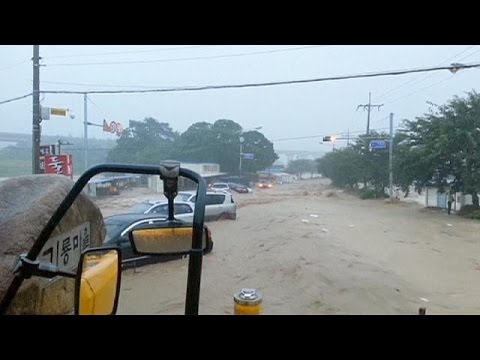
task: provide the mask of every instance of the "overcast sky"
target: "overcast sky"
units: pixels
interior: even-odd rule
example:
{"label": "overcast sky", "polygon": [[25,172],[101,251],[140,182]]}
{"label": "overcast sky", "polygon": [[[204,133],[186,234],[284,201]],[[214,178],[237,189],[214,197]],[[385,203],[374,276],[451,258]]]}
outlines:
{"label": "overcast sky", "polygon": [[[199,45],[101,46],[41,45],[41,90],[110,90],[234,84],[304,79],[370,72],[447,65],[453,62],[471,63],[480,61],[480,46],[467,45],[443,46],[372,46],[320,45],[316,46],[296,45],[211,46]],[[88,120],[100,124],[103,120],[121,122],[126,128],[129,119],[140,120],[148,116],[169,123],[174,130],[183,132],[193,123],[201,121],[212,122],[218,119],[232,119],[247,129],[262,126],[262,131],[269,140],[317,135],[339,134],[348,130],[353,133],[365,130],[367,113],[356,106],[368,103],[368,94],[371,90],[373,104],[384,104],[380,111],[372,110],[371,129],[388,128],[388,113],[394,113],[395,127],[405,118],[412,119],[425,113],[429,106],[426,101],[442,104],[452,97],[476,89],[480,82],[480,69],[469,69],[453,74],[446,70],[432,73],[266,87],[152,94],[89,95]],[[0,101],[30,93],[32,89],[32,46],[2,45],[0,49]],[[74,112],[75,118],[52,117],[42,123],[42,134],[83,136],[83,95],[45,95],[41,97],[42,106],[70,108]],[[0,106],[0,131],[31,133],[32,123],[32,97]],[[325,151],[332,147],[328,144],[319,144],[320,138],[273,142],[276,150],[294,150]],[[101,128],[89,127],[89,137],[115,139],[114,135],[103,132]],[[133,62],[124,64],[57,66],[63,64],[92,63],[111,63],[116,62]]]}

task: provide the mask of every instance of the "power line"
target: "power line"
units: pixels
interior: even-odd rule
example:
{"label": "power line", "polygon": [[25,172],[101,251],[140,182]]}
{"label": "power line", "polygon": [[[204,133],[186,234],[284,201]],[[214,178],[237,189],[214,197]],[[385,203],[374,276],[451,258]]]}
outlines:
{"label": "power line", "polygon": [[[424,81],[433,76],[435,74],[429,74],[425,75],[425,74],[418,77],[409,80],[404,83],[403,83],[396,87],[381,94],[377,97],[377,99],[381,99],[383,97],[387,96],[387,98],[390,97],[386,95],[388,95],[396,92],[400,89],[409,84],[412,84],[409,86],[412,86]],[[477,46],[478,45],[473,45],[468,47],[468,48],[461,51],[452,57],[448,58],[448,59],[443,61],[436,65],[437,66],[441,66],[453,60],[462,54]],[[458,60],[461,61],[465,58],[462,58]],[[467,56],[469,57],[473,54],[471,54]]]}
{"label": "power line", "polygon": [[206,56],[202,56],[186,58],[161,59],[153,60],[127,61],[105,62],[72,63],[47,64],[48,67],[57,66],[80,66],[103,65],[135,64],[158,63],[166,62],[170,62],[189,61],[209,59],[220,58],[225,58],[255,55],[273,53],[293,51],[302,50],[311,48],[327,46],[328,45],[316,45],[312,46],[308,46],[293,48],[282,49],[262,51],[255,52],[241,53],[222,55]]}
{"label": "power line", "polygon": [[293,137],[286,138],[283,138],[271,140],[273,142],[287,141],[296,140],[306,139],[317,138],[327,136],[325,135],[313,135],[309,136]]}
{"label": "power line", "polygon": [[81,57],[106,56],[126,54],[143,53],[162,52],[169,51],[182,50],[189,49],[211,47],[219,45],[193,45],[195,46],[176,47],[159,49],[143,50],[121,51],[114,52],[110,52],[83,54],[65,55],[49,56],[43,58],[45,59],[62,58]]}
{"label": "power line", "polygon": [[39,91],[44,94],[121,94],[144,93],[174,92],[185,91],[197,91],[223,89],[239,88],[260,87],[297,84],[341,80],[376,77],[404,75],[403,74],[429,72],[443,70],[449,70],[453,73],[461,69],[466,69],[479,67],[480,63],[475,63],[471,64],[459,64],[446,66],[423,68],[398,70],[357,74],[335,76],[319,78],[271,82],[222,85],[192,86],[188,87],[166,88],[138,90],[99,90],[79,91],[57,90]]}
{"label": "power line", "polygon": [[[97,84],[78,83],[64,82],[46,81],[42,81],[42,83],[51,84],[69,85],[78,86],[83,86],[102,87],[123,88],[141,88],[152,89],[159,88],[159,86],[155,86],[135,85],[117,85]],[[176,88],[174,87],[163,87],[166,88]]]}
{"label": "power line", "polygon": [[369,91],[369,100],[368,104],[361,104],[357,106],[357,110],[363,107],[364,111],[366,108],[368,112],[367,119],[367,125],[366,132],[367,136],[369,134],[370,124],[370,119],[371,109],[376,107],[380,112],[380,107],[384,106],[384,104],[371,104],[371,94]]}
{"label": "power line", "polygon": [[[285,141],[298,140],[307,139],[318,138],[327,136],[331,136],[333,134],[344,134],[344,132],[332,132],[328,134],[316,135],[293,137],[283,138],[271,140],[269,141],[276,142]],[[389,129],[389,127],[385,127],[383,128],[371,129],[371,131],[376,131],[385,130]],[[361,133],[365,132],[363,131],[365,130],[358,130],[354,131],[350,131],[350,134]],[[394,128],[398,130],[399,127]]]}
{"label": "power line", "polygon": [[[307,83],[362,78],[401,75],[411,73],[429,72],[443,70],[457,71],[459,69],[458,65],[446,66],[426,68],[399,70],[349,75],[345,75],[321,78],[274,82],[242,84],[224,85],[215,85],[191,87],[163,88],[159,89],[139,90],[118,90],[86,91],[46,90],[40,91],[40,93],[47,94],[119,94],[124,93],[128,94],[135,93],[149,93],[166,92],[189,91],[196,91],[220,89],[257,87],[272,86]],[[32,95],[32,93],[23,96],[10,99],[0,102],[0,105],[25,98]],[[460,68],[464,69],[480,67],[480,63],[475,63],[471,64],[462,64]]]}
{"label": "power line", "polygon": [[[471,53],[466,56],[459,59],[459,61],[463,61],[480,52],[480,49],[477,50]],[[479,45],[474,45],[477,46]]]}
{"label": "power line", "polygon": [[408,94],[395,99],[389,102],[391,104],[392,104],[399,101],[409,97],[425,90],[444,82],[450,80],[455,76],[453,74],[448,77],[439,81],[422,88]]}
{"label": "power line", "polygon": [[378,123],[385,120],[389,119],[389,116],[387,116],[380,119],[377,119],[374,121],[371,122]]}
{"label": "power line", "polygon": [[31,93],[18,97],[6,100],[0,102],[0,105],[11,102],[26,98],[32,95],[32,93]]}
{"label": "power line", "polygon": [[99,112],[104,116],[102,117],[106,117],[104,111],[92,100],[87,96],[87,100],[96,107]]}
{"label": "power line", "polygon": [[30,61],[31,60],[27,60],[14,64],[8,66],[3,68],[0,68],[0,71],[3,71],[11,69],[17,67]]}

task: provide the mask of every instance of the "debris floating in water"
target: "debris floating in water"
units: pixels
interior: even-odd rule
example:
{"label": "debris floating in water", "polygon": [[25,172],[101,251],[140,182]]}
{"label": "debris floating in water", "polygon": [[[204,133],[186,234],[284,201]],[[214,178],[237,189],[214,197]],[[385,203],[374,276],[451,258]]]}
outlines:
{"label": "debris floating in water", "polygon": [[429,300],[425,298],[420,297],[420,301],[421,300],[425,302],[429,302]]}

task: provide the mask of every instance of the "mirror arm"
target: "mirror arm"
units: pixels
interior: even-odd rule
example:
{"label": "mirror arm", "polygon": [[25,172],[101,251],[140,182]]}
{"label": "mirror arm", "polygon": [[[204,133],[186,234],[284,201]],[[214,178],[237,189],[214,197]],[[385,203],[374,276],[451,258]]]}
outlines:
{"label": "mirror arm", "polygon": [[50,263],[42,262],[38,260],[33,260],[28,259],[26,253],[20,256],[19,260],[16,265],[13,272],[16,275],[18,275],[24,279],[28,279],[34,276],[42,277],[47,278],[52,278],[56,276],[63,276],[71,278],[76,278],[76,273],[71,272],[67,272],[60,270],[57,266]]}
{"label": "mirror arm", "polygon": [[71,278],[76,278],[76,273],[60,271],[58,267],[50,263],[41,262],[37,260],[30,260],[27,256],[27,254],[21,254],[19,259],[13,270],[14,277],[12,282],[0,304],[0,315],[4,315],[11,303],[18,289],[22,285],[23,280],[31,278],[33,276],[37,276],[45,278],[52,278],[56,276],[63,276]]}
{"label": "mirror arm", "polygon": [[159,168],[161,173],[160,177],[163,181],[164,185],[164,194],[168,201],[168,220],[171,221],[175,220],[174,215],[174,200],[178,193],[178,179],[180,171],[180,163],[176,162],[166,161],[160,164]]}

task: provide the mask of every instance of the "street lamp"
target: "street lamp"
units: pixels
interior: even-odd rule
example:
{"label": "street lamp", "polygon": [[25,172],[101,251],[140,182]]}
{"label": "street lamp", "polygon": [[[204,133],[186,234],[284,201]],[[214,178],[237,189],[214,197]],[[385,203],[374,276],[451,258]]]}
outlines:
{"label": "street lamp", "polygon": [[461,70],[465,68],[465,64],[457,63],[452,63],[451,66],[452,66],[449,70],[452,74],[456,74],[459,70]]}
{"label": "street lamp", "polygon": [[249,131],[258,130],[262,129],[262,126],[259,126],[254,128],[246,130],[242,130],[240,133],[239,140],[240,144],[239,161],[239,177],[241,176],[242,168],[243,147],[243,143],[245,140],[243,136],[240,136],[244,133]]}

